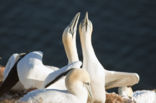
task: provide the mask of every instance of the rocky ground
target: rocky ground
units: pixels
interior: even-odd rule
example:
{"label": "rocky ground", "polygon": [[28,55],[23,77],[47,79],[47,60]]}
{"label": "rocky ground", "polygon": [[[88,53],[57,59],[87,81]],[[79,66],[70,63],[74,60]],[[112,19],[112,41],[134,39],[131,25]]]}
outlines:
{"label": "rocky ground", "polygon": [[0,98],[0,103],[14,103],[21,97],[25,94],[23,91],[17,92],[10,92],[12,91],[9,92],[5,94],[1,97]]}

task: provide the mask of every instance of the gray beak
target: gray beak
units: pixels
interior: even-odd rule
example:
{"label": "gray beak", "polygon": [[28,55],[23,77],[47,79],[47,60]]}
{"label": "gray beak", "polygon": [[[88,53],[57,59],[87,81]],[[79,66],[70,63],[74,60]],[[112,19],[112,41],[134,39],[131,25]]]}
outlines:
{"label": "gray beak", "polygon": [[80,16],[80,12],[78,12],[75,16],[71,22],[69,26],[70,27],[70,31],[73,35],[75,31],[76,33],[78,21]]}
{"label": "gray beak", "polygon": [[85,17],[81,23],[81,25],[83,28],[84,26],[87,32],[88,21],[89,22],[88,16],[88,12],[86,12]]}
{"label": "gray beak", "polygon": [[92,99],[93,95],[92,96],[91,86],[86,84],[85,85],[85,86],[88,92],[88,96]]}

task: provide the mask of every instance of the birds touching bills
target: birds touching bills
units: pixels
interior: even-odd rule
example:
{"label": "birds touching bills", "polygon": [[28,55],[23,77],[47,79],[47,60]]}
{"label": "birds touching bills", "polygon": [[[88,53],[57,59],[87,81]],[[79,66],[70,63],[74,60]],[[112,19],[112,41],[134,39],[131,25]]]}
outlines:
{"label": "birds touching bills", "polygon": [[[78,69],[81,65],[81,63],[78,59],[76,45],[76,32],[77,24],[79,19],[80,13],[77,13],[76,15],[69,26],[67,27],[63,33],[63,35],[67,35],[62,38],[67,42],[63,42],[65,47],[67,47],[67,49],[65,49],[67,55],[68,61],[68,65],[64,67],[62,68],[64,69],[59,69],[55,67],[44,65],[42,61],[43,55],[44,54],[40,51],[36,51],[30,52],[19,60],[19,61],[16,60],[19,55],[18,53],[13,54],[9,59],[7,63],[6,68],[4,73],[4,82],[3,87],[0,87],[0,89],[4,90],[5,85],[8,83],[10,83],[5,78],[12,76],[16,77],[18,79],[17,81],[11,80],[14,78],[9,78],[10,81],[13,81],[14,84],[11,86],[10,87],[11,90],[11,87],[15,86],[17,89],[18,90],[24,87],[24,89],[26,89],[39,88],[37,89],[43,88],[43,87],[45,83],[44,83],[46,79],[49,74],[54,72],[54,71],[58,70],[58,72],[55,72],[55,76],[59,75],[64,72],[66,72],[63,70],[67,70],[69,69],[73,67],[77,67]],[[15,84],[19,81],[21,83],[19,84],[17,88]],[[68,41],[68,35],[71,36],[73,35],[73,38],[70,38]],[[7,88],[6,88],[4,92],[0,92],[1,96],[5,91],[6,93]],[[64,81],[60,81],[62,82],[58,82],[62,85],[64,84]],[[12,73],[9,71],[15,72],[14,75],[11,75],[14,73]],[[15,64],[15,69],[13,69],[13,67]],[[69,41],[72,39],[73,39],[73,41]],[[59,88],[60,87],[55,87],[55,88]],[[57,86],[59,85],[57,82]],[[60,85],[61,89],[62,87]],[[69,66],[70,68],[68,68]],[[8,89],[9,91],[9,88]]]}
{"label": "birds touching bills", "polygon": [[[10,74],[11,69],[16,66],[17,73],[16,77],[19,79],[18,83],[20,83],[18,89],[23,87],[24,89],[36,88],[40,90],[35,90],[27,94],[17,102],[22,102],[31,103],[33,100],[33,103],[40,103],[41,101],[45,103],[49,102],[50,103],[70,103],[69,100],[71,100],[71,103],[88,103],[91,101],[93,103],[105,103],[106,99],[106,94],[105,89],[108,89],[118,87],[127,86],[131,86],[139,82],[139,77],[137,73],[133,73],[121,72],[106,70],[102,65],[96,56],[96,54],[94,51],[91,40],[92,38],[93,25],[91,21],[88,17],[88,13],[86,13],[85,18],[80,22],[79,27],[79,31],[81,43],[83,58],[83,64],[82,69],[80,69],[81,63],[78,56],[76,44],[76,38],[77,26],[80,15],[80,13],[77,13],[69,25],[65,29],[62,35],[62,40],[67,58],[68,58],[68,64],[60,69],[56,67],[52,66],[44,65],[42,61],[43,55],[42,51],[36,51],[30,52],[22,57],[18,59],[19,53],[14,54],[10,57],[6,66],[6,69],[4,73],[4,78],[7,78]],[[87,102],[88,94],[89,90],[89,101]],[[89,82],[84,82],[86,78]],[[59,96],[63,99],[58,99]],[[89,76],[83,76],[83,74],[87,75]],[[68,76],[65,75],[68,74]],[[16,85],[13,86],[16,87]],[[90,87],[92,88],[87,88]]]}

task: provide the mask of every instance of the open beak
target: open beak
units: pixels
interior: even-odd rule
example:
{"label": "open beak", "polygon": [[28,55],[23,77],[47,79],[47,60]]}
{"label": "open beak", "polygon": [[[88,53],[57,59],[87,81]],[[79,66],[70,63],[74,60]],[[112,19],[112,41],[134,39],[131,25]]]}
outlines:
{"label": "open beak", "polygon": [[86,89],[87,87],[88,95],[91,99],[92,98],[92,94],[91,87],[92,86],[88,85],[85,84]]}
{"label": "open beak", "polygon": [[78,12],[75,16],[71,22],[69,26],[70,27],[70,31],[73,35],[75,31],[76,33],[78,21],[80,16],[80,12]]}

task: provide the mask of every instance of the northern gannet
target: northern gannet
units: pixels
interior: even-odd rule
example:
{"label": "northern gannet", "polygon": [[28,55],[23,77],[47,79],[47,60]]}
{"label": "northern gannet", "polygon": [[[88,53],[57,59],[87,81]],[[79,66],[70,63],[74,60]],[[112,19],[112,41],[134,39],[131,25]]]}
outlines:
{"label": "northern gannet", "polygon": [[[66,54],[66,55],[68,59],[68,64],[70,64],[74,62],[79,61],[79,59],[77,51],[76,42],[76,38],[77,26],[80,15],[80,13],[77,13],[71,22],[65,29],[62,36],[62,40]],[[60,89],[64,90],[66,89],[65,84],[65,77],[68,72],[65,71],[69,71],[65,68],[60,70],[59,70],[49,74],[45,81],[44,82],[43,88],[46,88],[44,87],[51,89]],[[81,64],[77,64],[79,65],[75,65],[74,68],[80,68]],[[56,78],[57,78],[62,78],[58,80],[56,81],[56,80]],[[60,74],[61,75],[56,75],[56,74]],[[54,79],[56,82],[54,83]],[[66,72],[61,72],[64,71]],[[64,70],[65,69],[67,70]]]}
{"label": "northern gannet", "polygon": [[[20,61],[18,58],[19,54],[14,54],[9,58],[9,62],[7,63],[6,68],[4,72],[4,79],[1,86],[0,87],[0,96],[4,93],[12,88],[14,89],[12,90],[22,90],[36,88],[42,88],[44,81],[48,75],[52,72],[57,71],[51,67],[44,65],[42,62],[43,53],[40,51],[33,51],[24,56]],[[82,64],[80,63],[82,62],[78,61],[67,65],[68,66],[62,67],[64,68],[63,70],[69,69],[75,66],[80,65]],[[10,61],[14,61],[15,62],[10,62]]]}
{"label": "northern gannet", "polygon": [[[28,53],[25,57],[20,60],[17,65],[17,69],[20,82],[22,83],[25,89],[38,88],[42,88],[43,84],[45,80],[49,74],[56,71],[56,70],[50,68],[44,65],[42,61],[43,55],[44,54],[40,51],[36,51]],[[69,69],[68,66],[70,66],[70,68],[75,65],[79,64],[79,62],[75,62],[75,63],[70,64],[64,67]],[[60,70],[63,68],[59,69]]]}
{"label": "northern gannet", "polygon": [[[30,59],[29,56],[32,55],[41,54],[39,53],[43,54],[42,53],[37,51],[35,52],[31,52],[27,54],[21,53],[17,54],[19,53],[16,53],[12,54],[8,60],[8,61],[5,67],[2,85],[0,87],[0,96],[4,93],[11,89],[14,90],[23,90],[28,88],[25,88],[25,84],[22,84],[22,82],[26,83],[23,81],[21,82],[20,78],[21,74],[20,76],[20,71],[26,69],[28,71],[33,68],[29,68],[30,65],[26,65],[28,64],[32,61],[30,61],[29,60]],[[23,66],[22,65],[20,69],[19,70],[18,64],[21,59],[26,58],[24,57],[29,58],[25,63],[25,67]],[[22,75],[22,78],[26,78],[25,75]],[[33,59],[37,59],[32,57],[33,58],[32,60],[33,62]],[[32,64],[31,66],[33,66]]]}
{"label": "northern gannet", "polygon": [[120,95],[126,98],[130,98],[131,99],[137,103],[156,103],[156,92],[151,90],[138,90],[134,92],[133,91],[131,87],[120,87],[118,90],[119,95]]}
{"label": "northern gannet", "polygon": [[90,87],[90,78],[88,72],[83,69],[76,69],[74,68],[71,72],[70,71],[66,77],[65,82],[67,90],[48,89],[35,90],[27,94],[18,101],[17,103],[86,103],[87,101],[88,95],[92,95]]}
{"label": "northern gannet", "polygon": [[[78,62],[77,50],[76,52],[75,50],[73,54],[74,46],[70,47],[72,45],[76,45],[76,41],[75,44],[74,44],[64,43],[64,46],[68,47],[68,49],[66,51],[68,59],[68,65],[58,70],[58,68],[45,65],[42,63],[42,59],[43,55],[42,52],[38,51],[31,52],[24,56],[17,64],[17,69],[18,73],[17,73],[21,84],[24,86],[24,89],[38,88],[42,88],[45,80],[50,73],[56,74],[54,76],[60,75],[62,73],[66,72],[66,70],[68,70],[73,67],[80,67],[82,63],[79,60]],[[75,26],[77,26],[78,18],[79,20],[80,13],[77,13],[72,22],[68,28],[66,32],[69,33],[73,33],[73,43],[74,43],[74,37],[76,40],[76,34],[74,34],[76,30],[75,31]],[[5,77],[7,77],[7,73],[9,73],[9,71],[8,70],[11,70],[12,66],[9,66],[10,69],[7,69]],[[15,60],[14,62],[10,62],[13,64],[17,63],[16,62]],[[53,73],[54,71],[58,71],[54,73]],[[69,35],[68,33],[67,35]]]}
{"label": "northern gannet", "polygon": [[93,27],[91,22],[88,18],[88,13],[86,13],[86,15],[83,21],[80,23],[79,28],[80,37],[82,50],[83,56],[83,64],[82,68],[85,68],[88,73],[90,74],[91,82],[91,87],[93,95],[93,101],[91,102],[95,103],[97,102],[98,103],[105,103],[106,96],[105,91],[105,73],[104,68],[99,61],[96,56],[94,50],[92,46],[91,38]]}
{"label": "northern gannet", "polygon": [[[139,82],[139,77],[137,73],[128,73],[124,72],[110,71],[105,69],[101,64],[96,56],[96,55],[93,48],[91,40],[92,34],[93,26],[91,22],[88,18],[88,13],[86,13],[85,19],[81,22],[79,28],[81,44],[82,48],[83,56],[83,67],[84,69],[85,67],[91,76],[91,80],[94,81],[90,83],[92,84],[93,82],[94,86],[95,87],[91,86],[93,87],[91,88],[96,88],[96,90],[93,90],[93,96],[94,96],[94,92],[97,91],[99,91],[95,93],[96,96],[95,96],[97,100],[101,100],[103,103],[105,100],[105,95],[104,97],[101,95],[106,93],[104,92],[98,92],[106,89],[115,88],[113,87],[129,86],[133,85]],[[97,85],[101,85],[101,87],[97,87]],[[104,89],[102,86],[102,85],[106,87]],[[96,84],[97,83],[99,84]]]}

